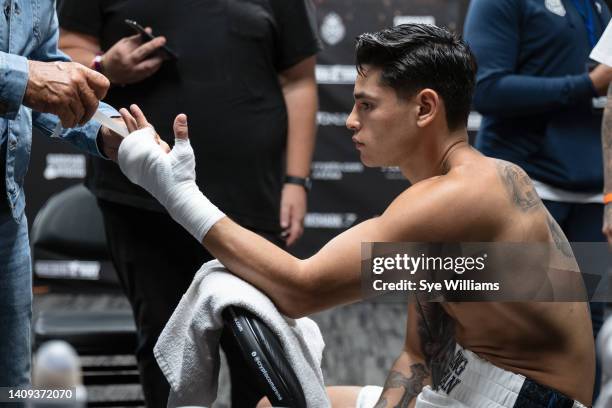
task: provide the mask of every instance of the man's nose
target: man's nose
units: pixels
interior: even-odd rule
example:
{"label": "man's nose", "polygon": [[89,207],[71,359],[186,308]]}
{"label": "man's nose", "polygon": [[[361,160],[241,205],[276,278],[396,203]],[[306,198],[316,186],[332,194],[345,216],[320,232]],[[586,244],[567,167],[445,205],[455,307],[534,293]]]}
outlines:
{"label": "man's nose", "polygon": [[355,106],[354,106],[346,121],[346,127],[350,130],[355,131],[359,130],[360,124],[357,117],[356,112]]}

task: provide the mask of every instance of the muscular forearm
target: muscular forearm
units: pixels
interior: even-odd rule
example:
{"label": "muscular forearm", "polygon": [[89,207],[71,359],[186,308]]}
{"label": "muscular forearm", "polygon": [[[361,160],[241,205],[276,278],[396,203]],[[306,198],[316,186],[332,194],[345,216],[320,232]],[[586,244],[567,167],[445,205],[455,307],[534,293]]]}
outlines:
{"label": "muscular forearm", "polygon": [[300,260],[261,237],[241,227],[229,219],[225,218],[215,224],[202,241],[206,249],[236,275],[254,285],[271,298],[281,312],[290,317],[301,317],[339,305],[353,302],[362,299],[360,272],[361,240],[376,239],[369,231],[374,228],[372,219],[356,226],[333,239],[311,258]]}
{"label": "muscular forearm", "polygon": [[431,379],[429,371],[423,359],[417,357],[406,352],[403,352],[394,364],[386,380],[382,394],[375,408],[398,407],[406,408],[415,406],[417,396],[425,385],[431,385]]}
{"label": "muscular forearm", "polygon": [[315,142],[315,119],[317,107],[317,96],[316,83],[314,77],[307,76],[295,81],[287,82],[283,87],[283,93],[287,108],[288,118],[287,161],[287,166],[286,173],[293,176],[302,177],[306,177],[310,172],[311,163]]}
{"label": "muscular forearm", "polygon": [[282,313],[289,316],[296,317],[303,314],[311,300],[309,294],[309,283],[306,279],[302,261],[296,258],[265,239],[233,222],[228,218],[224,218],[215,224],[203,240],[203,244],[210,253],[224,264],[233,273],[252,284],[268,295]]}

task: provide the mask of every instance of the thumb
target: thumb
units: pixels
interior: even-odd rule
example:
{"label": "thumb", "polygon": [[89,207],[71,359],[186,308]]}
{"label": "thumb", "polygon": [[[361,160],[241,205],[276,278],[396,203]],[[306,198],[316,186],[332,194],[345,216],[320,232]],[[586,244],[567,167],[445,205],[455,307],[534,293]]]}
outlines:
{"label": "thumb", "polygon": [[176,140],[177,139],[184,140],[188,140],[188,129],[187,116],[184,114],[179,114],[175,119],[173,127]]}

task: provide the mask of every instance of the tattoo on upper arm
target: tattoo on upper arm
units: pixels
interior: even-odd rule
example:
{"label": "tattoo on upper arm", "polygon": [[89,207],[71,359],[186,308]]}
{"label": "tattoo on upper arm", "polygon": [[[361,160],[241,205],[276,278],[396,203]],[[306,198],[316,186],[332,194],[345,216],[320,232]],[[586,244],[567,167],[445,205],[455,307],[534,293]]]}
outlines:
{"label": "tattoo on upper arm", "polygon": [[[429,375],[427,368],[421,363],[410,365],[411,376],[407,377],[399,371],[391,371],[387,378],[384,387],[385,390],[402,387],[404,390],[400,400],[394,408],[408,408],[410,403],[421,391],[424,386],[424,382]],[[383,408],[387,407],[387,399],[382,396],[375,406],[375,408]]]}
{"label": "tattoo on upper arm", "polygon": [[553,240],[557,249],[565,256],[569,258],[573,258],[573,254],[569,243],[566,237],[561,228],[552,216],[548,212],[547,217],[547,223]]}
{"label": "tattoo on upper arm", "polygon": [[504,161],[498,160],[497,165],[498,172],[508,193],[512,201],[521,211],[526,212],[537,207],[542,203],[528,175],[519,167],[513,164]]}

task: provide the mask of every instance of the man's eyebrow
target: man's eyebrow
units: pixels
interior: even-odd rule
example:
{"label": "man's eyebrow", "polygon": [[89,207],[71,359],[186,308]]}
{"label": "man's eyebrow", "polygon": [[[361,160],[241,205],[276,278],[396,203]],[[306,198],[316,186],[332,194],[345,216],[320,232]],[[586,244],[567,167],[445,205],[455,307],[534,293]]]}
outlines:
{"label": "man's eyebrow", "polygon": [[358,92],[354,94],[354,98],[355,100],[362,99],[376,99],[374,96],[365,92]]}

